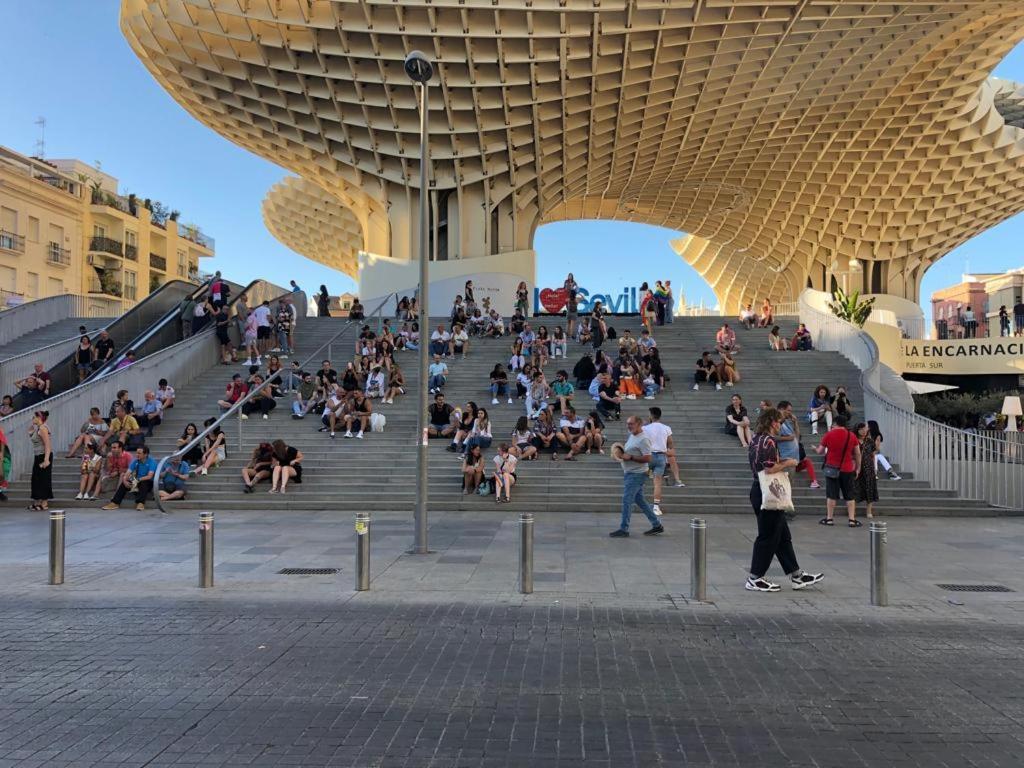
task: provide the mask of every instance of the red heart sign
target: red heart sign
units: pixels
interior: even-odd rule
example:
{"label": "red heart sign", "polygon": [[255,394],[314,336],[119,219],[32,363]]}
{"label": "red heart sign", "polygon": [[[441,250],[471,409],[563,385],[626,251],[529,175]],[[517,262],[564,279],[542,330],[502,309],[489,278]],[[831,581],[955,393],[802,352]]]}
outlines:
{"label": "red heart sign", "polygon": [[567,302],[568,294],[564,287],[557,289],[551,289],[547,288],[540,291],[539,298],[542,305],[550,314],[557,314],[563,310]]}

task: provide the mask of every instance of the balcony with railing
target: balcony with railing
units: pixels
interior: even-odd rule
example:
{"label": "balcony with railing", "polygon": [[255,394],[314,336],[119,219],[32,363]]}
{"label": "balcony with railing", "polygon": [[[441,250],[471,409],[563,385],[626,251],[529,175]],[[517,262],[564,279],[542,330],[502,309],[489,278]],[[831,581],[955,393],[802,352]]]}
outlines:
{"label": "balcony with railing", "polygon": [[17,253],[25,253],[25,237],[5,230],[0,230],[0,250],[5,250]]}
{"label": "balcony with railing", "polygon": [[100,189],[93,189],[91,193],[91,203],[95,206],[101,206],[114,209],[126,213],[130,213],[130,207],[128,198]]}
{"label": "balcony with railing", "polygon": [[110,272],[102,272],[97,275],[92,276],[89,281],[89,294],[100,294],[110,296],[122,297],[123,293],[123,285],[120,279]]}
{"label": "balcony with railing", "polygon": [[138,250],[137,246],[130,244],[125,244],[124,249],[124,257],[130,260],[138,261]]}
{"label": "balcony with railing", "polygon": [[154,253],[150,253],[150,268],[160,270],[158,271],[166,272],[166,258]]}
{"label": "balcony with railing", "polygon": [[196,224],[179,224],[178,229],[179,236],[194,243],[199,246],[210,250],[211,252],[215,250],[215,242],[214,238],[204,234]]}
{"label": "balcony with railing", "polygon": [[47,261],[52,264],[66,266],[70,266],[71,260],[70,249],[61,247],[59,243],[50,241],[46,248]]}
{"label": "balcony with railing", "polygon": [[90,239],[89,251],[94,252],[108,254],[120,257],[124,256],[124,247],[122,242],[103,236],[95,236]]}

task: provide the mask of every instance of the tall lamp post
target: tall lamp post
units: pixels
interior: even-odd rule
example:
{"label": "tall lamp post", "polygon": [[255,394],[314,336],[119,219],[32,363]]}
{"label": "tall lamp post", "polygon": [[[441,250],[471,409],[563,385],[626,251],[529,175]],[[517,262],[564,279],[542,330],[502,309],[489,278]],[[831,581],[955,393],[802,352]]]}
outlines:
{"label": "tall lamp post", "polygon": [[420,341],[419,346],[419,389],[417,423],[417,484],[414,516],[415,542],[411,552],[415,554],[425,554],[429,553],[428,544],[427,503],[428,497],[428,427],[427,420],[428,398],[429,334],[429,305],[428,258],[429,254],[428,207],[428,166],[429,160],[428,137],[428,84],[433,74],[433,67],[423,52],[413,50],[407,56],[404,63],[406,73],[413,82],[419,84],[420,109],[420,214],[419,259],[420,263],[419,300]]}

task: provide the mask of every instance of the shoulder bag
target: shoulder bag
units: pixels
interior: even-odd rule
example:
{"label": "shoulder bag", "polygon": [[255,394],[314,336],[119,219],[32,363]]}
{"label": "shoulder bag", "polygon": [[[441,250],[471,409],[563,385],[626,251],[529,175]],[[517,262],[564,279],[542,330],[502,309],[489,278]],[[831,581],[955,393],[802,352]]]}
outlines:
{"label": "shoulder bag", "polygon": [[846,432],[846,439],[843,452],[840,461],[838,465],[832,465],[826,462],[824,468],[824,474],[826,478],[837,479],[840,477],[842,465],[849,450],[850,434],[848,430]]}

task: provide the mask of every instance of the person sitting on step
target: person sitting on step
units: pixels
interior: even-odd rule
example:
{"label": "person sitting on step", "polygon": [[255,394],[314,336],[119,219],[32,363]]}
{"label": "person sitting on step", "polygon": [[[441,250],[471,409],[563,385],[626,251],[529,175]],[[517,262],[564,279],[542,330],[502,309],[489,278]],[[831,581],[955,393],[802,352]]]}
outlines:
{"label": "person sitting on step", "polygon": [[344,418],[346,429],[344,437],[349,438],[353,437],[352,430],[354,425],[358,424],[358,433],[354,436],[358,439],[363,439],[364,433],[369,426],[372,413],[372,404],[370,400],[364,396],[362,392],[357,390],[352,396],[349,412],[345,414]]}
{"label": "person sitting on step", "polygon": [[259,412],[264,420],[269,419],[269,413],[277,406],[273,396],[273,390],[271,384],[266,384],[261,376],[258,374],[253,377],[253,388],[257,393],[242,406],[242,420],[247,420],[251,414]]}
{"label": "person sitting on step", "polygon": [[273,456],[273,446],[268,442],[262,442],[253,450],[250,460],[242,470],[243,488],[244,493],[253,493],[257,484],[264,480],[270,479],[272,474]]}
{"label": "person sitting on step", "polygon": [[462,359],[466,358],[469,348],[469,337],[463,324],[456,324],[453,328],[450,341],[450,354],[453,358],[457,355],[461,355]]}
{"label": "person sitting on step", "polygon": [[495,465],[494,478],[496,499],[496,503],[502,503],[502,492],[504,492],[504,502],[511,502],[510,493],[517,480],[516,468],[518,460],[516,456],[510,452],[509,445],[504,442],[499,445],[498,451],[493,461]]}
{"label": "person sitting on step", "polygon": [[726,322],[724,323],[716,334],[716,349],[720,354],[723,352],[739,352],[739,347],[736,342],[736,337],[735,333]]}
{"label": "person sitting on step", "polygon": [[833,398],[828,388],[824,385],[819,385],[814,391],[808,407],[808,419],[812,427],[812,435],[818,435],[818,423],[822,420],[826,421],[827,430],[831,430],[833,423]]}
{"label": "person sitting on step", "polygon": [[537,447],[533,445],[534,433],[530,428],[528,420],[526,416],[519,416],[515,427],[511,434],[511,444],[510,451],[520,460],[527,461],[536,459],[537,453]]}
{"label": "person sitting on step", "polygon": [[77,451],[91,445],[95,446],[97,450],[109,431],[109,425],[101,418],[99,407],[92,407],[88,418],[82,425],[78,435],[67,453],[66,458],[71,459],[75,458]]}
{"label": "person sitting on step", "polygon": [[272,442],[273,451],[271,480],[272,486],[268,492],[285,494],[289,481],[300,485],[302,481],[302,468],[301,463],[304,457],[298,449],[288,445],[281,439]]}
{"label": "person sitting on step", "polygon": [[612,380],[610,373],[604,373],[599,375],[599,380],[597,409],[600,415],[605,418],[612,418],[618,421],[621,417],[621,405],[622,399],[615,384]]}
{"label": "person sitting on step", "polygon": [[631,356],[627,354],[620,358],[618,365],[619,376],[618,377],[618,387],[620,396],[626,399],[634,400],[643,395],[639,373]]}
{"label": "person sitting on step", "polygon": [[315,409],[321,401],[318,395],[316,381],[312,374],[304,372],[300,382],[294,393],[294,400],[292,404],[293,418],[298,419],[304,418],[306,414]]}
{"label": "person sitting on step", "polygon": [[160,479],[159,498],[162,501],[182,500],[186,498],[186,484],[190,471],[188,463],[179,456],[172,456],[165,465]]}
{"label": "person sitting on step", "polygon": [[752,304],[748,303],[740,312],[739,319],[742,326],[748,330],[752,330],[756,324],[757,318],[756,314],[752,309]]}
{"label": "person sitting on step", "polygon": [[568,451],[567,461],[576,461],[576,455],[583,452],[587,449],[587,436],[585,432],[585,421],[578,417],[574,408],[570,406],[562,412],[563,414],[559,424],[558,440]]}
{"label": "person sitting on step", "polygon": [[384,398],[386,394],[387,389],[385,377],[381,367],[375,365],[367,376],[364,395],[368,398]]}
{"label": "person sitting on step", "polygon": [[249,388],[247,384],[243,382],[241,374],[235,373],[226,388],[224,397],[217,402],[222,412],[227,411],[246,395],[248,394]]}
{"label": "person sitting on step", "polygon": [[597,374],[596,366],[590,353],[585,353],[581,359],[576,364],[573,369],[573,376],[575,379],[577,389],[585,390],[589,388],[591,383]]}
{"label": "person sitting on step", "polygon": [[405,382],[404,375],[397,363],[393,363],[388,375],[387,387],[383,402],[389,404],[394,404],[394,398],[405,394]]}
{"label": "person sitting on step", "polygon": [[809,351],[813,350],[812,338],[809,331],[804,323],[800,323],[790,343],[790,349],[794,351]]}
{"label": "person sitting on step", "polygon": [[780,335],[780,329],[778,325],[776,325],[771,328],[768,339],[771,351],[786,351],[786,345]]}
{"label": "person sitting on step", "polygon": [[154,427],[159,426],[162,421],[162,404],[157,398],[155,392],[147,389],[144,393],[144,400],[142,405],[136,418],[140,428],[146,429],[144,437],[152,437]]}
{"label": "person sitting on step", "polygon": [[331,391],[325,403],[321,417],[322,426],[319,430],[320,432],[329,431],[331,440],[335,438],[337,424],[342,422],[346,411],[346,406],[349,400],[337,384],[331,385]]}
{"label": "person sitting on step", "polygon": [[[223,462],[226,458],[226,436],[218,425],[212,429],[204,438],[205,446],[201,465],[195,474],[207,475],[209,470]],[[210,428],[216,420],[209,417],[204,423],[204,428]]]}
{"label": "person sitting on step", "polygon": [[605,426],[598,411],[592,409],[584,423],[584,427],[587,443],[588,453],[592,453],[596,452],[600,454],[604,453],[603,445],[604,441],[603,431]]}
{"label": "person sitting on step", "polygon": [[533,432],[534,434],[533,443],[538,452],[550,451],[552,461],[556,461],[558,457],[557,455],[559,442],[556,429],[549,411],[543,410],[536,421]]}
{"label": "person sitting on step", "polygon": [[539,411],[546,408],[548,399],[551,395],[551,390],[541,370],[535,371],[526,395],[526,413],[532,418],[536,418]]}
{"label": "person sitting on step", "polygon": [[556,359],[560,358],[565,359],[567,356],[567,348],[568,338],[560,325],[554,327],[550,342],[550,355],[552,359]]}
{"label": "person sitting on step", "polygon": [[559,370],[556,375],[556,379],[551,388],[552,395],[559,411],[564,413],[573,402],[574,388],[568,379],[568,373],[564,370]]}
{"label": "person sitting on step", "polygon": [[737,369],[735,360],[728,351],[720,353],[720,359],[716,365],[719,381],[724,383],[726,387],[733,387],[735,383],[739,382],[741,377]]}
{"label": "person sitting on step", "polygon": [[484,473],[484,463],[483,452],[479,445],[475,445],[466,452],[462,465],[463,484],[462,491],[463,495],[471,494],[475,492],[482,482]]}
{"label": "person sitting on step", "polygon": [[490,381],[490,391],[492,395],[491,405],[496,405],[499,401],[498,397],[507,397],[508,404],[512,404],[512,399],[509,392],[508,376],[501,364],[497,363],[491,372],[489,377]]}
{"label": "person sitting on step", "polygon": [[713,361],[708,351],[704,351],[701,357],[697,360],[695,369],[693,390],[698,392],[700,383],[709,383],[714,382],[716,390],[720,390],[722,386],[719,379],[717,367]]}
{"label": "person sitting on step", "polygon": [[452,423],[453,407],[445,402],[445,397],[443,393],[437,393],[434,398],[434,402],[428,407],[428,425],[427,429],[429,437],[438,437],[449,438],[455,435],[456,427]]}
{"label": "person sitting on step", "polygon": [[111,502],[104,505],[101,509],[109,511],[118,509],[125,496],[130,492],[134,492],[137,510],[141,511],[145,509],[145,502],[152,492],[157,465],[156,461],[150,457],[150,449],[146,446],[142,446],[135,450],[135,458],[130,464],[127,471],[122,476]]}
{"label": "person sitting on step", "polygon": [[471,432],[476,418],[477,407],[474,401],[468,401],[463,411],[455,409],[452,415],[456,418],[455,425],[455,434],[451,444],[445,449],[451,452],[464,452],[464,444]]}

